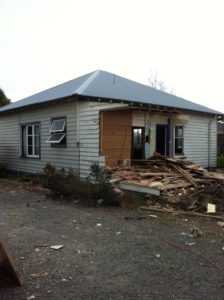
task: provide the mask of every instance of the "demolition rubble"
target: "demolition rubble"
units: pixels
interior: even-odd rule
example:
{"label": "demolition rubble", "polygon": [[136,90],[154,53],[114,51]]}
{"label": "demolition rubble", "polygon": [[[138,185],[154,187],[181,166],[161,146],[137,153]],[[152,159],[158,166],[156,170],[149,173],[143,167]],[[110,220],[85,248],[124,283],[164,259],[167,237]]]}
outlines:
{"label": "demolition rubble", "polygon": [[148,198],[148,205],[157,205],[159,208],[164,207],[174,209],[179,209],[197,212],[224,212],[224,173],[210,172],[198,165],[184,159],[177,159],[168,157],[164,157],[160,155],[156,155],[147,160],[139,161],[131,166],[127,166],[111,168],[106,168],[106,176],[110,179],[110,183],[119,188],[144,193]]}

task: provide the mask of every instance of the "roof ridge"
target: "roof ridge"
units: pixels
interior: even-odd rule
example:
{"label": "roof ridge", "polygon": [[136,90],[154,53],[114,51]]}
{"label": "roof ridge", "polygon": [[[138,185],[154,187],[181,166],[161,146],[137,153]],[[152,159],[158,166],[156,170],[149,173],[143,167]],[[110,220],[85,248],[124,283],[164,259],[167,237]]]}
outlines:
{"label": "roof ridge", "polygon": [[81,84],[73,93],[74,94],[82,94],[86,88],[90,85],[93,80],[99,75],[100,71],[101,70],[98,70],[94,72],[89,76],[89,78],[84,81],[85,82]]}

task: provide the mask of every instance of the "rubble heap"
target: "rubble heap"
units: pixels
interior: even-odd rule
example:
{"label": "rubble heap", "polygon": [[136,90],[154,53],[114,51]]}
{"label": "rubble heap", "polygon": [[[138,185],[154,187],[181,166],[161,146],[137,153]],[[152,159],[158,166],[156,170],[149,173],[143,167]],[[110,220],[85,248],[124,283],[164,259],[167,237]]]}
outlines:
{"label": "rubble heap", "polygon": [[131,184],[138,186],[142,186],[161,191],[160,192],[160,197],[155,200],[154,198],[149,196],[150,200],[165,206],[179,208],[192,211],[201,212],[207,211],[208,204],[215,204],[215,208],[217,212],[224,212],[224,173],[210,172],[198,165],[184,159],[177,159],[168,157],[164,157],[160,155],[156,155],[147,160],[139,161],[137,165],[121,167],[109,168],[106,169],[106,175],[112,184],[121,183],[119,182]]}

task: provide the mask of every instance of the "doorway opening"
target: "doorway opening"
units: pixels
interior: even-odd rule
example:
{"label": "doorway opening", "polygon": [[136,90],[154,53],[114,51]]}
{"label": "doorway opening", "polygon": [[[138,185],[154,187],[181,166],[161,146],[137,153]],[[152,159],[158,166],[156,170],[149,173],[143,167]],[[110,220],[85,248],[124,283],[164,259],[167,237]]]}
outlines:
{"label": "doorway opening", "polygon": [[156,127],[156,152],[160,153],[161,155],[168,156],[169,154],[169,125],[159,124],[157,124]]}
{"label": "doorway opening", "polygon": [[145,131],[144,127],[132,127],[132,159],[134,160],[143,159],[144,157],[144,151],[145,135]]}

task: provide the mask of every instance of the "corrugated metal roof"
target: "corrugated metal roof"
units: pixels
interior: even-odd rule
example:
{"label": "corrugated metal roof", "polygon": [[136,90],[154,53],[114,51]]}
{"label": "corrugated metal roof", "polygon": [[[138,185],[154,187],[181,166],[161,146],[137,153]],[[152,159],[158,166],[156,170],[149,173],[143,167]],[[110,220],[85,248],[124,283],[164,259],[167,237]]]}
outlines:
{"label": "corrugated metal roof", "polygon": [[107,72],[100,70],[90,73],[46,90],[8,105],[0,108],[0,112],[2,112],[20,108],[27,106],[51,101],[75,95],[102,98],[106,98],[125,101],[164,106],[196,111],[213,114],[222,114],[222,113],[179,97],[167,93],[130,80]]}

